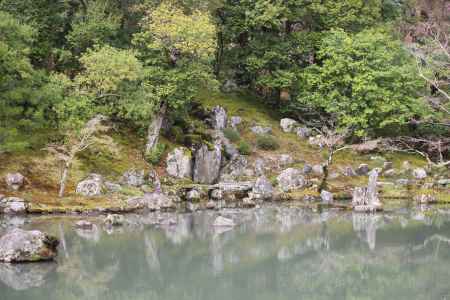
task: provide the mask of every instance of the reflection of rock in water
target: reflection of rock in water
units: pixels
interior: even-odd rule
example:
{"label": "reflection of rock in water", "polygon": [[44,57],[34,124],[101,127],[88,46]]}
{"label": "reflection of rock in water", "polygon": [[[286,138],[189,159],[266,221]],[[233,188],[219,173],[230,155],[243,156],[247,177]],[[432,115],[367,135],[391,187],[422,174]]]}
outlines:
{"label": "reflection of rock in water", "polygon": [[[377,215],[365,214],[353,213],[353,228],[355,232],[357,232],[359,238],[366,241],[368,244],[370,249],[374,251],[376,244],[376,229],[380,226],[380,222],[381,216]],[[363,236],[363,232],[365,232],[366,236]]]}
{"label": "reflection of rock in water", "polygon": [[173,244],[178,245],[182,244],[187,241],[191,238],[192,226],[192,215],[178,215],[174,214],[166,217],[171,219],[176,220],[176,224],[171,226],[163,226],[164,232],[168,240],[170,240]]}
{"label": "reflection of rock in water", "polygon": [[91,241],[95,243],[99,242],[100,238],[100,232],[97,226],[98,225],[92,225],[94,226],[90,229],[76,229],[75,231],[78,236],[84,239]]}
{"label": "reflection of rock in water", "polygon": [[147,262],[149,267],[151,271],[155,272],[155,271],[159,273],[161,268],[158,254],[158,250],[156,241],[154,240],[152,236],[146,235],[144,239],[145,245],[145,253]]}
{"label": "reflection of rock in water", "polygon": [[48,274],[55,270],[57,264],[53,263],[34,263],[32,264],[0,264],[0,280],[6,285],[13,289],[18,290],[26,290],[31,288],[38,287],[42,286],[45,282]]}

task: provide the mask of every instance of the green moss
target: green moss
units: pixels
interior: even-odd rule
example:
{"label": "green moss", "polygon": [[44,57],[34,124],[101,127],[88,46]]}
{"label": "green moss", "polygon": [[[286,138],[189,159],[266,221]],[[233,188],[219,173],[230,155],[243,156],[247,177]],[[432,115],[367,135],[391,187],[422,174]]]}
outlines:
{"label": "green moss", "polygon": [[280,146],[276,139],[273,137],[269,135],[262,135],[257,137],[256,142],[257,147],[262,150],[276,150],[280,148]]}
{"label": "green moss", "polygon": [[235,143],[239,141],[240,140],[240,136],[238,132],[236,130],[229,128],[225,128],[223,131],[225,137],[231,141],[231,142]]}

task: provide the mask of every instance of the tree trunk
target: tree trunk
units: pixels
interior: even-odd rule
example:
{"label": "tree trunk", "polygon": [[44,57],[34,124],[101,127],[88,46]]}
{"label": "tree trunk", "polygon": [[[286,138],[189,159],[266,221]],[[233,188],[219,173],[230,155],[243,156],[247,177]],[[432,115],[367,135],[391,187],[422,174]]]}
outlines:
{"label": "tree trunk", "polygon": [[70,163],[65,163],[64,166],[60,182],[59,196],[61,199],[64,195],[65,188],[67,179],[70,166]]}
{"label": "tree trunk", "polygon": [[159,112],[157,113],[149,126],[148,130],[148,134],[146,148],[146,153],[150,153],[158,143],[160,131],[162,126],[162,124],[166,115],[167,105],[165,101],[161,103],[161,106]]}

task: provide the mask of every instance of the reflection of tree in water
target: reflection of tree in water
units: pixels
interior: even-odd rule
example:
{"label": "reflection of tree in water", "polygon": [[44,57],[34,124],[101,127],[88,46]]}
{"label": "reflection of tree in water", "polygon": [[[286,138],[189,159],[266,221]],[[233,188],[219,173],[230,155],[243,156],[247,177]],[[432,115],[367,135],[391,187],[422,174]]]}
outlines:
{"label": "reflection of tree in water", "polygon": [[32,288],[39,287],[43,286],[46,281],[47,277],[55,270],[56,264],[52,262],[47,263],[23,264],[0,264],[0,280],[6,285],[11,288],[15,290],[26,290]]}
{"label": "reflection of tree in water", "polygon": [[360,239],[365,241],[368,245],[371,250],[374,250],[376,246],[376,233],[378,228],[381,224],[380,221],[382,217],[380,215],[374,214],[357,213],[353,213],[352,217],[353,219],[353,228],[356,233]]}

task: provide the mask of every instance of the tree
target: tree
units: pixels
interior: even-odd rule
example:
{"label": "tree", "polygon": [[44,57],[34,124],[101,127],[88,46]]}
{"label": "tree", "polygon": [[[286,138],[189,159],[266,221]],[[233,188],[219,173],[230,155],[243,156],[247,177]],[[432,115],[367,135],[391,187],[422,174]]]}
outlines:
{"label": "tree", "polygon": [[298,99],[297,105],[311,106],[336,117],[338,127],[352,129],[358,137],[366,135],[371,131],[394,124],[404,124],[414,116],[421,116],[423,107],[419,99],[419,94],[423,86],[415,72],[413,63],[407,53],[401,48],[400,43],[394,40],[387,34],[379,30],[367,30],[355,35],[349,34],[341,30],[333,30],[323,41],[317,54],[318,64],[306,68],[299,83],[299,88],[302,92]]}
{"label": "tree", "polygon": [[62,169],[60,181],[60,187],[58,193],[59,197],[63,197],[65,192],[66,184],[69,174],[70,169],[80,153],[95,146],[103,146],[111,152],[114,152],[115,146],[111,138],[105,134],[109,129],[109,127],[103,124],[106,120],[106,116],[98,115],[86,122],[82,129],[71,128],[64,131],[64,142],[60,144],[49,144],[46,149],[50,153],[61,163]]}
{"label": "tree", "polygon": [[134,42],[140,51],[140,56],[145,63],[146,73],[146,82],[158,100],[148,132],[146,152],[152,151],[157,144],[162,123],[168,110],[175,111],[185,109],[201,88],[216,88],[216,82],[213,75],[213,64],[216,41],[216,32],[215,27],[210,18],[205,12],[194,10],[190,14],[186,14],[179,8],[167,2],[163,2],[157,8],[147,11],[146,15],[141,24],[141,32],[135,35]]}

